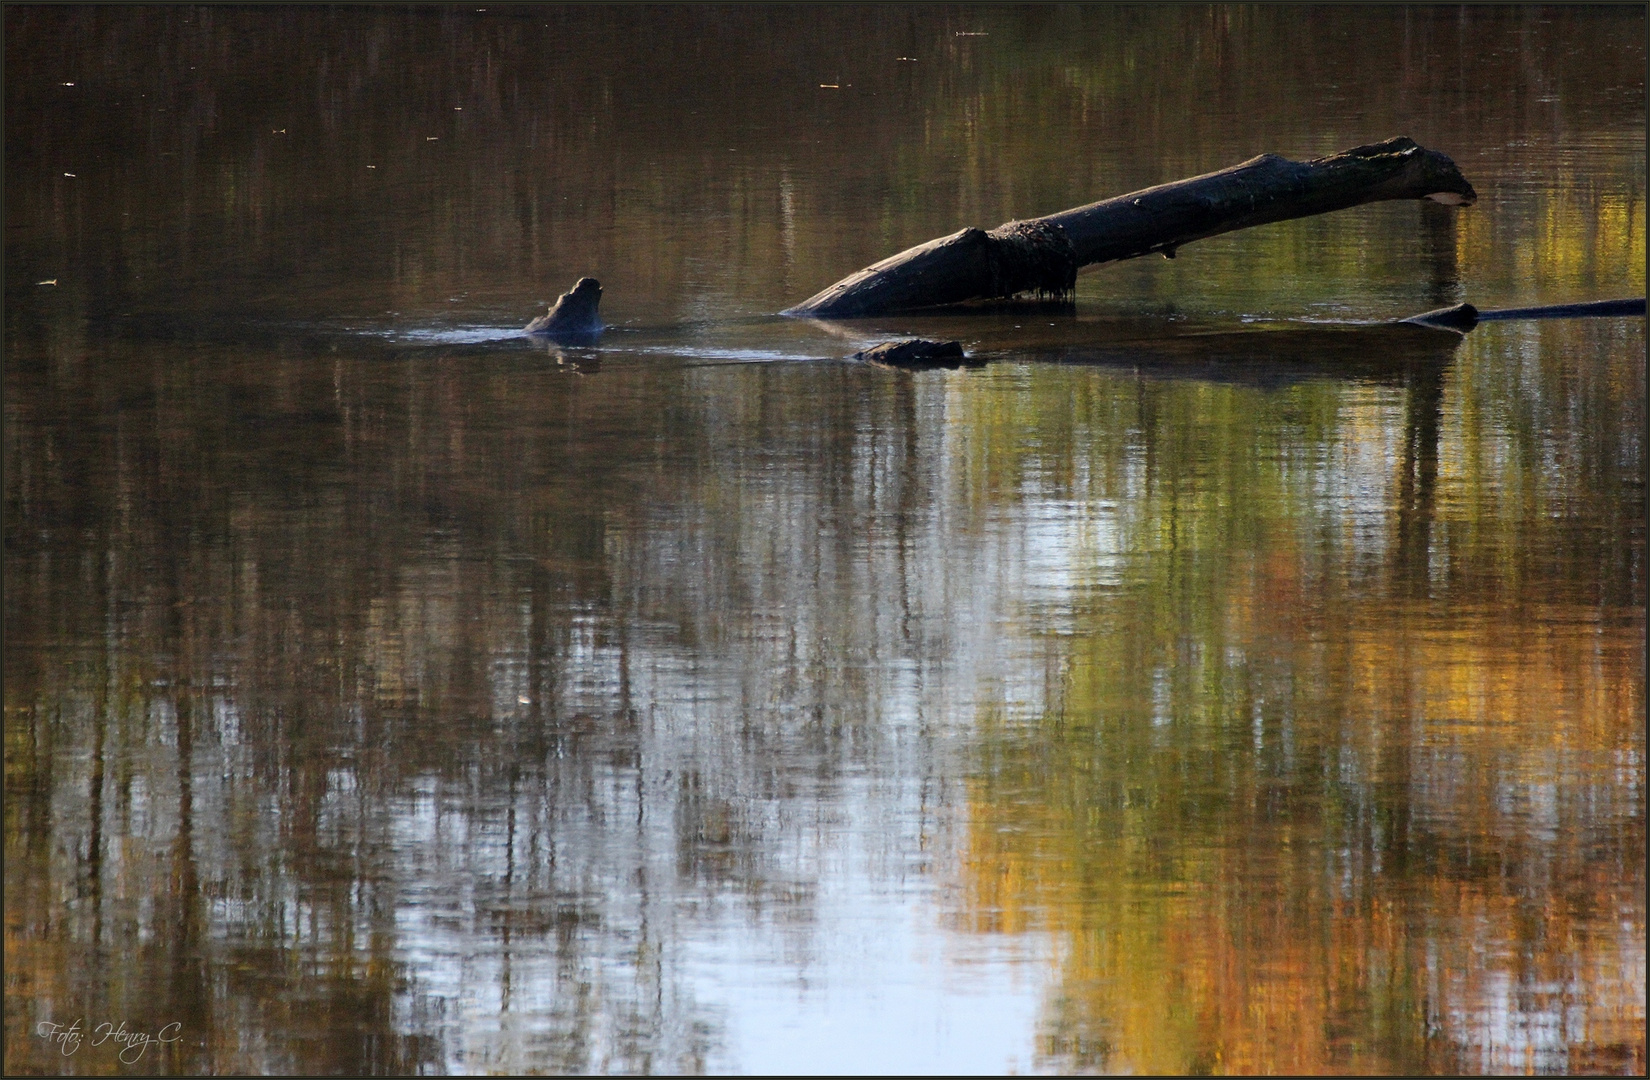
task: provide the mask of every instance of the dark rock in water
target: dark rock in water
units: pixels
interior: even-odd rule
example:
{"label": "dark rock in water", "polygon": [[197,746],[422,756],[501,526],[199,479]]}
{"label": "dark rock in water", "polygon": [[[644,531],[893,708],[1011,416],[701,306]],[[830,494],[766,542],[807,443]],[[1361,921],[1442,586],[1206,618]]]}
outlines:
{"label": "dark rock in water", "polygon": [[547,313],[531,321],[525,328],[526,333],[558,337],[587,337],[597,334],[603,329],[598,313],[598,307],[602,292],[600,284],[595,278],[583,277],[577,281],[571,290],[559,296]]}
{"label": "dark rock in water", "polygon": [[967,362],[963,347],[956,341],[939,342],[922,339],[906,339],[882,343],[853,355],[854,359],[891,367],[914,368],[958,368]]}

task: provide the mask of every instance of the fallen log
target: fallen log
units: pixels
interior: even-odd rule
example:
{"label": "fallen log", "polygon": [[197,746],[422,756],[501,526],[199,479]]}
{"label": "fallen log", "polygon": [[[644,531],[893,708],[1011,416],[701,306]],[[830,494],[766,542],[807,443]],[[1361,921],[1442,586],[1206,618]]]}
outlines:
{"label": "fallen log", "polygon": [[1029,292],[1050,296],[1070,296],[1079,267],[1158,252],[1170,258],[1186,243],[1239,229],[1391,199],[1430,199],[1448,205],[1472,205],[1477,194],[1449,157],[1400,137],[1300,163],[1268,153],[1227,169],[1139,191],[1038,218],[1009,222],[989,231],[969,228],[909,249],[846,277],[782,314],[820,318],[853,318]]}

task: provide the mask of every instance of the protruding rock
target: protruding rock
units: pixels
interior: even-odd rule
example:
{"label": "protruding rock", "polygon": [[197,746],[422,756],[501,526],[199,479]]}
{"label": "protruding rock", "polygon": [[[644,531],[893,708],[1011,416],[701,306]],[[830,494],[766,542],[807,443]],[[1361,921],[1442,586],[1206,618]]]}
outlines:
{"label": "protruding rock", "polygon": [[958,368],[968,361],[960,343],[955,341],[940,342],[923,339],[904,339],[886,342],[854,354],[852,358],[884,366],[906,368]]}
{"label": "protruding rock", "polygon": [[603,288],[595,278],[583,277],[578,280],[570,291],[559,296],[546,314],[531,321],[525,328],[525,333],[558,337],[588,337],[599,333],[603,328],[597,311]]}

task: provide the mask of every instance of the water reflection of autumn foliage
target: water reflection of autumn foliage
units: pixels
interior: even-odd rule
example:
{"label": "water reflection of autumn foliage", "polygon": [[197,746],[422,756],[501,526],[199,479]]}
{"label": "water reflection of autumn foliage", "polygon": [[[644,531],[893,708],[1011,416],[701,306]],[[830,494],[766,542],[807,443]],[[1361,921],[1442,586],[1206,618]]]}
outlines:
{"label": "water reflection of autumn foliage", "polygon": [[[1307,646],[1330,654],[1315,673],[1336,689],[1296,697],[1293,733],[1250,720],[1262,692],[1249,680],[1226,718],[1208,718],[1227,736],[1218,755],[1155,739],[1148,715],[1075,723],[1097,690],[1071,674],[1055,748],[1009,750],[974,790],[978,815],[968,854],[974,925],[984,930],[1054,929],[1068,938],[1058,1001],[1046,1025],[1043,1053],[1070,1065],[1164,1073],[1207,1067],[1248,1072],[1501,1070],[1582,1060],[1643,1068],[1642,925],[1635,925],[1636,855],[1644,843],[1642,816],[1618,777],[1632,767],[1644,702],[1637,670],[1640,629],[1579,619],[1574,632],[1518,631],[1499,618],[1461,635],[1409,630],[1427,614],[1395,608],[1392,623],[1348,627],[1339,640]],[[1078,653],[1072,669],[1115,661]]]}
{"label": "water reflection of autumn foliage", "polygon": [[[1279,402],[1241,421],[1216,407],[1230,474],[1255,480],[1240,499],[1160,441],[1138,518],[1121,522],[1116,547],[1137,580],[1074,607],[1070,632],[1050,642],[1048,707],[1040,717],[995,713],[970,793],[975,816],[965,855],[968,900],[956,918],[980,932],[1052,931],[1063,944],[1057,988],[1041,1027],[1044,1064],[1063,1068],[1159,1072],[1643,1071],[1644,1059],[1642,536],[1630,524],[1640,499],[1622,499],[1620,534],[1569,533],[1557,507],[1623,490],[1608,459],[1634,458],[1643,384],[1632,334],[1599,370],[1525,398],[1533,415],[1564,408],[1614,418],[1561,477],[1545,473],[1532,491],[1518,472],[1550,425],[1461,411],[1461,398],[1503,378],[1506,341],[1476,343],[1447,381],[1438,474],[1422,488],[1427,545],[1405,545],[1404,499],[1379,504],[1371,523],[1359,488],[1402,492],[1420,465],[1399,434],[1402,403],[1345,408],[1315,486],[1344,495],[1340,512],[1314,522],[1265,462]],[[1126,491],[1126,469],[1084,462],[1096,488],[1076,493],[1098,500]],[[1558,570],[1553,544],[1601,572],[1571,580]],[[1198,506],[1206,533],[1171,525]],[[1214,534],[1247,538],[1229,550],[1209,541]]]}

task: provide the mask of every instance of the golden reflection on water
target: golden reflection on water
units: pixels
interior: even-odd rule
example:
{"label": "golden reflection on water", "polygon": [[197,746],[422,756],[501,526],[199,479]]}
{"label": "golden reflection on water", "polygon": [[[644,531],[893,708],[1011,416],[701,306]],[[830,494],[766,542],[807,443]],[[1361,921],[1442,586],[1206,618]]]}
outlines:
{"label": "golden reflection on water", "polygon": [[1430,629],[1437,612],[1415,604],[1384,605],[1308,644],[1299,621],[1277,614],[1292,568],[1276,558],[1238,588],[1265,592],[1267,614],[1229,618],[1224,639],[1277,654],[1280,637],[1323,659],[1294,674],[1297,686],[1317,676],[1332,692],[1271,699],[1240,670],[1222,676],[1239,687],[1224,716],[1173,716],[1220,743],[1212,751],[1162,733],[1148,712],[1105,699],[1092,672],[1117,662],[1095,646],[1070,657],[1059,713],[1047,717],[1039,739],[1012,740],[973,787],[965,926],[995,932],[1055,929],[1065,941],[1060,977],[1042,1024],[1040,1049],[1048,1066],[1135,1072],[1475,1071],[1633,1069],[1642,1058],[1642,877],[1620,874],[1644,838],[1636,791],[1615,786],[1640,762],[1642,623],[1599,626],[1595,609],[1542,610],[1541,617],[1568,628],[1515,629],[1530,612],[1491,610],[1453,632]]}
{"label": "golden reflection on water", "polygon": [[[5,1067],[14,1072],[705,1071],[908,1061],[935,1071],[1642,1071],[1644,1067],[1644,329],[1641,321],[1485,324],[1458,345],[1299,324],[1249,333],[1238,315],[1374,320],[1466,299],[1486,307],[1635,295],[1645,288],[1642,10],[1164,8],[367,11],[7,8]],[[1076,311],[930,318],[830,330],[764,316],[904,244],[1230,164],[1264,150],[1302,157],[1401,133],[1454,155],[1484,197],[1468,211],[1389,204],[1247,232],[1084,275]],[[599,347],[557,352],[508,339],[536,305],[586,272],[602,277],[612,330]],[[908,328],[966,338],[990,366],[912,376],[824,359]],[[77,1016],[187,1033],[126,1066],[102,1047],[62,1055],[36,1025]],[[858,1003],[905,1026],[815,1040],[819,1061],[789,1061],[785,1040]],[[1024,1031],[1006,1005],[1040,994]],[[866,990],[869,955],[894,975]]]}
{"label": "golden reflection on water", "polygon": [[[1576,523],[1576,489],[1596,482],[1573,456],[1563,474],[1520,460],[1572,432],[1540,412],[1565,396],[1575,414],[1642,409],[1642,335],[1636,332],[1577,371],[1557,361],[1559,328],[1503,329],[1472,339],[1442,384],[1431,453],[1415,444],[1415,383],[1401,397],[1332,395],[1318,415],[1327,455],[1291,476],[1276,430],[1312,399],[1257,402],[1211,389],[1198,412],[1227,457],[1216,468],[1166,434],[1155,440],[1157,476],[1132,477],[1098,441],[1064,440],[1094,421],[1080,392],[1061,418],[1057,392],[977,422],[1033,425],[1066,476],[1054,484],[1080,503],[1112,507],[1110,553],[1143,563],[1147,588],[1064,589],[1061,619],[1037,618],[1049,639],[1043,712],[986,711],[973,779],[960,926],[987,933],[1056,932],[1061,971],[1040,1026],[1039,1063],[1048,1068],[1134,1072],[1610,1071],[1643,1069],[1643,609],[1626,601],[1643,569],[1621,542],[1642,533],[1642,522]],[[1487,393],[1524,375],[1572,380],[1552,395]],[[1521,341],[1546,339],[1534,372],[1505,370]],[[1073,547],[1074,563],[1100,563],[1093,547]]]}

